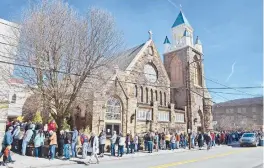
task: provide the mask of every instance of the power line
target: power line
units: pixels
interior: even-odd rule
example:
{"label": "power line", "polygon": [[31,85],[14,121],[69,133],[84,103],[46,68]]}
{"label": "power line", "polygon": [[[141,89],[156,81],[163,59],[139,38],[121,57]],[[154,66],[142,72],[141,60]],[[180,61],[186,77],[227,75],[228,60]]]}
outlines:
{"label": "power line", "polygon": [[241,93],[242,94],[238,93],[226,92],[222,92],[212,91],[208,91],[211,93],[218,93],[223,94],[236,95],[245,95],[247,94],[243,94]]}
{"label": "power line", "polygon": [[216,90],[227,90],[242,89],[259,89],[264,88],[263,86],[247,86],[243,87],[236,87],[228,88],[226,87],[222,88],[224,87],[214,88],[209,88],[211,87],[207,88],[199,88],[201,89]]}

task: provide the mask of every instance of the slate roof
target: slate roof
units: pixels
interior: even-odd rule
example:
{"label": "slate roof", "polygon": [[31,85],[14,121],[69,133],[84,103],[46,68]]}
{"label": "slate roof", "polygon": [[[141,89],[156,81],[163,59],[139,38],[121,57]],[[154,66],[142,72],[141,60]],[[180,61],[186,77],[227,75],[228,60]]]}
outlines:
{"label": "slate roof", "polygon": [[263,97],[257,97],[253,98],[249,98],[237,99],[224,102],[215,104],[214,106],[228,107],[235,106],[242,106],[257,105],[263,105]]}
{"label": "slate roof", "polygon": [[113,62],[114,64],[118,65],[119,69],[124,71],[125,70],[140,51],[145,44],[145,43],[139,45],[129,49],[117,55]]}
{"label": "slate roof", "polygon": [[167,36],[166,36],[163,44],[171,44]]}
{"label": "slate roof", "polygon": [[172,28],[173,28],[182,24],[185,24],[191,27],[191,26],[184,14],[183,14],[181,10],[177,17],[173,25],[172,24]]}

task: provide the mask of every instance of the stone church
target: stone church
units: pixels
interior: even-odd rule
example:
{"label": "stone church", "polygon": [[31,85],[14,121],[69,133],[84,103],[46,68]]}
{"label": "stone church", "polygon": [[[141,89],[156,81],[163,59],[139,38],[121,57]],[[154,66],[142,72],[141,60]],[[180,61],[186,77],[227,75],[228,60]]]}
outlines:
{"label": "stone church", "polygon": [[190,66],[191,113],[189,123],[191,123],[191,129],[195,131],[204,129],[206,130],[211,129],[211,99],[205,85],[203,62],[198,60],[203,59],[202,45],[198,37],[193,44],[193,29],[181,11],[172,27],[172,42],[171,44],[167,35],[164,42],[165,50],[164,55],[164,65],[153,41],[151,32],[149,32],[150,36],[148,41],[124,52],[116,57],[113,66],[114,71],[111,75],[111,80],[102,85],[101,89],[92,93],[93,99],[89,102],[90,116],[90,129],[97,134],[104,129],[109,137],[114,130],[118,132],[127,133],[142,133],[150,131],[155,131],[164,132],[169,131],[186,132],[187,130],[186,90],[186,69],[187,63],[193,62]]}

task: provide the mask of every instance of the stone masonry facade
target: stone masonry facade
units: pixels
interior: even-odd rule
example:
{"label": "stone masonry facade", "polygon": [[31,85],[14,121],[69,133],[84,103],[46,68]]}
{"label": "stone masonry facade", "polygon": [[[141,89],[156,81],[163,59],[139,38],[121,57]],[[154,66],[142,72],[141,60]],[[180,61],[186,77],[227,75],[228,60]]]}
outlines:
{"label": "stone masonry facade", "polygon": [[[91,130],[97,134],[102,130],[106,130],[107,134],[111,131],[116,130],[125,134],[127,133],[138,134],[145,133],[149,131],[157,131],[162,132],[171,131],[186,132],[186,119],[185,109],[177,109],[173,103],[171,103],[170,81],[163,64],[152,40],[148,40],[144,45],[141,50],[133,60],[126,71],[121,70],[117,70],[113,78],[114,80],[109,81],[100,91],[94,92],[92,107],[92,119]],[[115,120],[110,120],[106,118],[107,111],[112,107],[107,104],[107,101],[113,97],[121,102],[121,115],[120,119]],[[144,72],[144,66],[147,64],[152,65],[155,69],[157,73],[157,80],[153,82],[148,81]],[[181,120],[175,118],[182,116]]]}

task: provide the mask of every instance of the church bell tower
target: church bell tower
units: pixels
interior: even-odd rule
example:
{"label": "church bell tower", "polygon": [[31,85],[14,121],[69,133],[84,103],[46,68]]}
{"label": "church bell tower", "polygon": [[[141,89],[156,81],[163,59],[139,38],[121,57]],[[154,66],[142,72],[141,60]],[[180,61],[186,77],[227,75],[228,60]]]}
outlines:
{"label": "church bell tower", "polygon": [[193,38],[194,34],[194,30],[182,11],[181,9],[171,28],[171,44],[169,40],[169,36],[166,36],[164,42],[164,62],[165,68],[171,81],[171,100],[177,108],[183,108],[187,106],[187,79],[190,84],[190,88],[189,90],[191,97],[190,103],[191,109],[190,115],[188,119],[191,121],[191,129],[195,131],[202,130],[208,130],[210,126],[211,121],[210,117],[205,117],[211,115],[209,108],[204,108],[205,104],[205,97],[210,103],[211,98],[209,92],[205,89],[200,89],[206,87],[204,77],[203,53],[203,49],[201,41],[198,35],[194,42]]}

